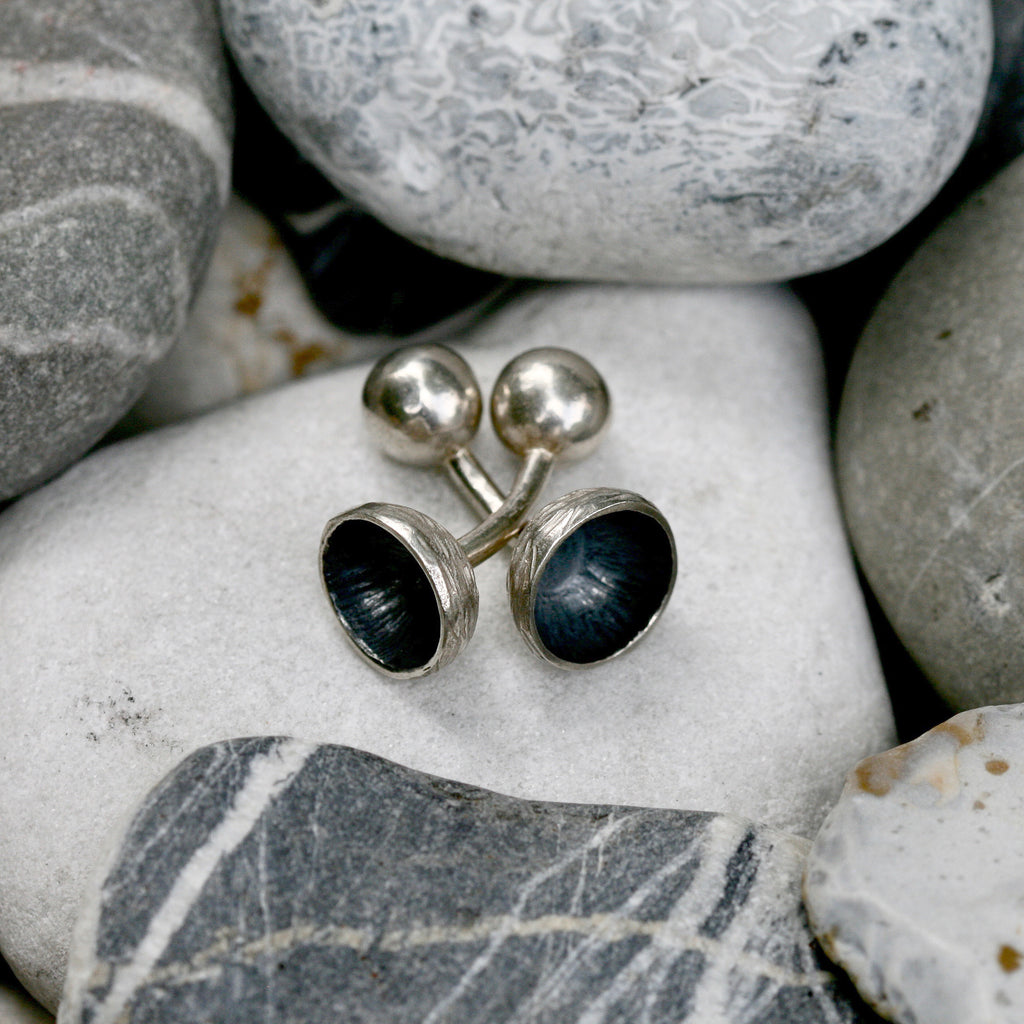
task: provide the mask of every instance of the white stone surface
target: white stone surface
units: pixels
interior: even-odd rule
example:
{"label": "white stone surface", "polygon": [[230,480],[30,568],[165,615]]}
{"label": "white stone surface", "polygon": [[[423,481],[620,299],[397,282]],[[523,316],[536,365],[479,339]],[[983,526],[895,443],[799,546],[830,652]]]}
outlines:
{"label": "white stone surface", "polygon": [[852,772],[842,796],[813,844],[805,874],[805,898],[813,928],[828,953],[850,973],[863,996],[889,1018],[902,1024],[1017,1024],[1024,1013],[1024,760],[1024,704],[965,711],[912,742],[864,761]]}
{"label": "white stone surface", "polygon": [[[578,347],[610,382],[615,411],[609,434],[596,455],[557,469],[545,498],[590,485],[631,487],[661,506],[673,527],[681,559],[676,592],[658,627],[629,655],[587,672],[566,673],[533,659],[515,632],[504,591],[505,556],[480,567],[481,615],[474,640],[448,670],[417,682],[390,682],[354,656],[323,594],[316,561],[320,535],[327,518],[370,499],[410,504],[460,532],[473,521],[438,473],[389,462],[369,446],[361,424],[359,397],[367,367],[350,367],[275,390],[210,415],[105,449],[0,517],[0,750],[0,819],[20,826],[0,831],[0,936],[6,956],[53,1001],[59,989],[74,910],[109,827],[175,763],[199,745],[238,735],[283,734],[363,748],[413,768],[529,798],[725,811],[807,836],[834,801],[849,765],[892,742],[891,712],[839,517],[830,466],[820,354],[808,316],[787,292],[770,288],[680,290],[579,286],[528,295],[483,324],[461,346],[487,389],[509,357],[536,344]],[[507,486],[515,464],[487,427],[477,447],[485,464]]]}
{"label": "white stone surface", "polygon": [[227,38],[248,80],[285,132],[339,187],[401,233],[450,257],[518,275],[683,283],[781,280],[844,262],[879,244],[926,204],[957,164],[972,135],[986,88],[992,48],[990,5],[973,0],[939,0],[921,5],[892,0],[795,0],[781,5],[735,0],[644,2],[640,0],[497,0],[461,5],[439,0],[220,0]]}
{"label": "white stone surface", "polygon": [[868,580],[900,638],[947,702],[956,710],[1024,700],[1024,517],[1024,431],[1020,427],[1024,394],[1024,305],[1021,301],[1021,277],[1024,266],[1024,156],[969,199],[929,237],[894,280],[867,327],[852,360],[841,403],[836,444],[840,488],[850,532]]}

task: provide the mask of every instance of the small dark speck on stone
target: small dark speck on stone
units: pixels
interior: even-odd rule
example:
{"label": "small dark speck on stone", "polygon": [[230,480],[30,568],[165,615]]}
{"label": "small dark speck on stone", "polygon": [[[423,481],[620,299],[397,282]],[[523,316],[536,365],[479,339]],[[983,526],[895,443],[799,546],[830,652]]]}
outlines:
{"label": "small dark speck on stone", "polygon": [[926,401],[912,411],[912,415],[915,420],[923,422],[930,422],[931,412],[933,407],[931,401]]}
{"label": "small dark speck on stone", "polygon": [[468,14],[468,20],[470,25],[477,26],[481,24],[487,20],[487,13],[485,9],[477,3],[470,7]]}
{"label": "small dark speck on stone", "polygon": [[936,335],[937,340],[943,340],[947,339],[952,336],[953,332],[952,329],[944,329]]}

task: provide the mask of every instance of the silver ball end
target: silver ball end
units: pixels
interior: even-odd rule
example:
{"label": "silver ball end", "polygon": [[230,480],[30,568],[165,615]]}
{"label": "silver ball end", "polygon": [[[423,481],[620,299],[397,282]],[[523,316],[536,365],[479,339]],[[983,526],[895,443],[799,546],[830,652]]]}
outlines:
{"label": "silver ball end", "polygon": [[604,380],[590,362],[577,354],[564,349],[547,347],[530,350],[516,357],[501,372],[492,394],[491,413],[495,429],[504,444],[520,456],[528,450],[542,448],[564,458],[581,458],[591,453],[597,446],[607,427],[610,416],[610,397]]}
{"label": "silver ball end", "polygon": [[423,466],[438,465],[473,438],[478,428],[482,412],[482,395],[473,372],[458,353],[439,345],[417,345],[402,349],[378,361],[367,378],[362,395],[365,424],[374,441],[388,456],[406,464]]}

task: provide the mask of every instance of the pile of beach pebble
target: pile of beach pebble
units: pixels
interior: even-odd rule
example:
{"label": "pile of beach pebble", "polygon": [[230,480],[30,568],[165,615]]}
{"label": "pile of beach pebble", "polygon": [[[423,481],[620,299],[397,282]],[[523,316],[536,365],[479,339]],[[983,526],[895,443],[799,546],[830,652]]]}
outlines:
{"label": "pile of beach pebble", "polygon": [[[7,0],[0,20],[0,1023],[365,1021],[392,1024],[820,1024],[1012,1024],[1024,1016],[1024,153],[1024,0],[700,0]],[[615,418],[594,454],[555,468],[541,501],[584,487],[620,486],[655,501],[671,525],[679,558],[675,591],[657,627],[634,651],[579,673],[534,658],[509,616],[503,555],[476,568],[481,610],[475,636],[456,662],[420,680],[389,680],[353,652],[323,592],[316,555],[326,521],[370,500],[411,506],[462,535],[477,521],[439,473],[388,460],[366,435],[359,396],[373,361],[410,341],[450,344],[470,362],[486,394],[513,355],[547,345],[582,353],[608,382]],[[517,465],[486,422],[472,447],[503,488]]]}

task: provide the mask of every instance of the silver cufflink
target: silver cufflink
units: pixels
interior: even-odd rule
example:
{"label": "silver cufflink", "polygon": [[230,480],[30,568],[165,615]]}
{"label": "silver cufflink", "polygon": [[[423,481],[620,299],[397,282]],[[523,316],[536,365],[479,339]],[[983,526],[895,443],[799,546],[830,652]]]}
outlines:
{"label": "silver cufflink", "polygon": [[650,630],[669,599],[676,575],[676,555],[671,529],[657,507],[635,493],[604,488],[579,489],[547,505],[527,522],[529,511],[549,477],[556,458],[581,458],[595,449],[608,424],[610,404],[607,388],[594,366],[577,354],[558,348],[534,349],[515,358],[501,371],[491,396],[491,420],[500,439],[523,460],[509,493],[504,495],[468,448],[482,416],[482,394],[472,371],[458,354],[439,345],[405,348],[377,362],[362,391],[365,422],[377,445],[392,458],[411,465],[440,466],[483,520],[460,539],[429,517],[405,506],[369,502],[334,518],[325,527],[320,546],[321,575],[331,605],[357,652],[374,667],[396,678],[414,678],[439,670],[460,652],[475,631],[479,599],[473,568],[515,537],[508,578],[509,601],[518,630],[533,652],[549,663],[572,669],[597,664],[625,652]]}

